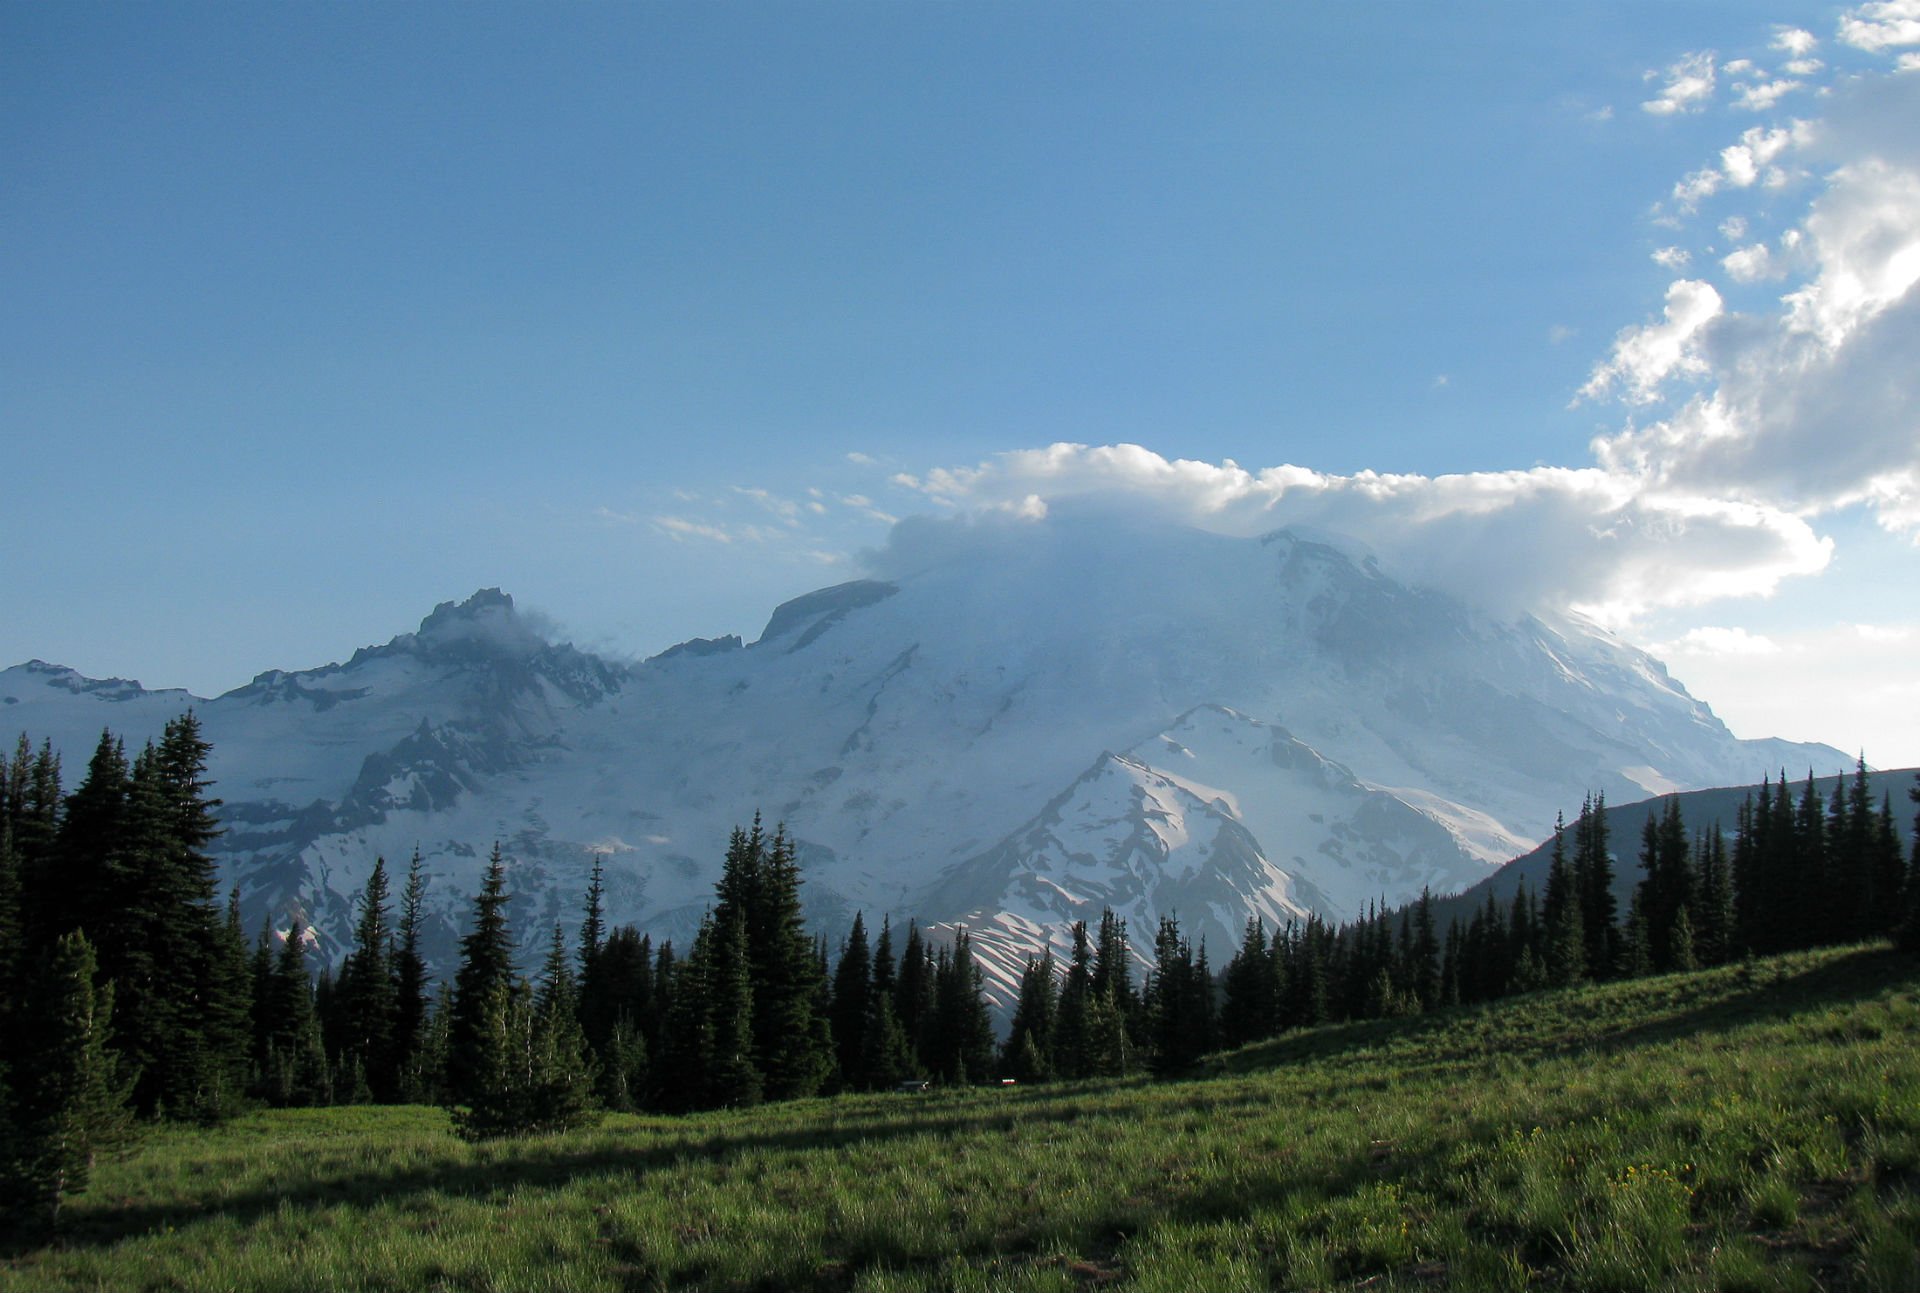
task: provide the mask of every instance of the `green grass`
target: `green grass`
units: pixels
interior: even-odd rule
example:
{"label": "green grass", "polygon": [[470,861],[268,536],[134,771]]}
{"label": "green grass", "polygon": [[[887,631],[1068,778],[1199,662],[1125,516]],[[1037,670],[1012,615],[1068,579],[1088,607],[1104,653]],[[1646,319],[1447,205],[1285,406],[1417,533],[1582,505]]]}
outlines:
{"label": "green grass", "polygon": [[1526,998],[1492,1008],[1321,1029],[1218,1058],[1205,1078],[826,1100],[680,1120],[614,1116],[589,1132],[473,1146],[454,1139],[441,1112],[419,1108],[288,1111],[255,1115],[215,1131],[164,1129],[100,1171],[51,1246],[12,1253],[0,1266],[1,1289],[445,1289],[1220,1290],[1265,1288],[1683,1290],[1916,1289],[1920,1274],[1920,965],[1872,948],[1802,955],[1729,969]]}

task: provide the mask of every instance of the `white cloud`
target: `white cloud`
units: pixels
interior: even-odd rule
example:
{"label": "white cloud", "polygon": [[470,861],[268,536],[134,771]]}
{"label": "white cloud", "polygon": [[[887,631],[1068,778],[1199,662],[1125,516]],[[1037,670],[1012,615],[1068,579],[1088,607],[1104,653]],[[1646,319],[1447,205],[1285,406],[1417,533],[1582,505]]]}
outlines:
{"label": "white cloud", "polygon": [[1630,401],[1641,403],[1653,400],[1662,384],[1676,374],[1704,374],[1708,368],[1698,346],[1699,333],[1722,313],[1722,297],[1709,283],[1681,278],[1668,287],[1663,320],[1623,330],[1616,339],[1609,359],[1597,366],[1579,393],[1582,399],[1597,398],[1619,388]]}
{"label": "white cloud", "polygon": [[700,538],[723,544],[732,544],[735,537],[724,528],[675,516],[662,515],[653,518],[653,525],[677,541]]}
{"label": "white cloud", "polygon": [[[1655,115],[1671,115],[1700,110],[1713,95],[1715,87],[1715,55],[1711,50],[1688,54],[1667,68],[1665,74],[1666,80],[1658,97],[1641,103],[1642,110]],[[1659,74],[1650,72],[1649,79]]]}
{"label": "white cloud", "polygon": [[1675,184],[1671,193],[1685,211],[1695,210],[1700,202],[1718,192],[1722,184],[1723,174],[1721,170],[1709,167],[1692,172]]}
{"label": "white cloud", "polygon": [[1801,58],[1792,60],[1784,65],[1783,70],[1792,76],[1801,78],[1810,77],[1818,74],[1824,70],[1826,65],[1822,60],[1810,58]]}
{"label": "white cloud", "polygon": [[862,452],[854,451],[844,455],[846,461],[853,464],[863,466],[871,466],[876,465],[876,460],[869,455]]}
{"label": "white cloud", "polygon": [[1763,244],[1754,244],[1738,249],[1722,259],[1721,264],[1734,281],[1745,284],[1779,276],[1767,246]]}
{"label": "white cloud", "polygon": [[1776,28],[1771,47],[1798,59],[1803,59],[1818,47],[1819,41],[1813,34],[1803,29],[1781,25]]}
{"label": "white cloud", "polygon": [[1655,605],[1691,605],[1724,596],[1766,594],[1783,578],[1824,568],[1831,548],[1800,519],[1766,507],[1643,489],[1632,476],[1595,469],[1550,468],[1428,477],[1366,471],[1343,477],[1289,464],[1250,472],[1236,463],[1168,459],[1138,445],[1062,444],[1005,454],[974,467],[933,469],[921,481],[921,489],[954,505],[955,519],[905,521],[878,560],[881,569],[897,572],[959,543],[985,541],[1004,532],[978,529],[978,517],[997,513],[1068,520],[1089,513],[1117,516],[1159,515],[1216,532],[1253,535],[1291,524],[1317,527],[1361,539],[1405,577],[1504,611],[1572,606],[1609,623],[1623,622]]}
{"label": "white cloud", "polygon": [[1770,110],[1786,95],[1803,87],[1804,83],[1800,80],[1791,78],[1780,78],[1775,80],[1750,83],[1737,83],[1734,88],[1736,92],[1735,106],[1748,111],[1761,112]]}
{"label": "white cloud", "polygon": [[1685,249],[1677,246],[1667,246],[1654,251],[1651,258],[1654,262],[1664,268],[1676,271],[1686,266],[1691,260],[1691,253]]}
{"label": "white cloud", "polygon": [[1655,653],[1663,658],[1738,655],[1747,656],[1780,654],[1781,647],[1767,636],[1754,634],[1743,628],[1733,627],[1701,626],[1690,630],[1680,638],[1654,647]]}
{"label": "white cloud", "polygon": [[1719,227],[1720,234],[1731,241],[1738,242],[1746,238],[1750,227],[1745,216],[1734,215],[1723,221]]}
{"label": "white cloud", "polygon": [[1903,46],[1920,45],[1920,0],[1886,0],[1859,6],[1841,17],[1838,38],[1844,43],[1859,49],[1875,52]]}
{"label": "white cloud", "polygon": [[[1706,636],[1686,635],[1676,642],[1646,644],[1655,655],[1667,659],[1673,674],[1694,694],[1703,697],[1738,736],[1823,741],[1863,752],[1870,761],[1889,768],[1920,764],[1920,744],[1910,719],[1920,708],[1920,676],[1911,667],[1913,651],[1920,642],[1920,624],[1857,626],[1842,623],[1759,636],[1737,628],[1706,630]],[[1739,640],[1741,634],[1773,649],[1721,649]]]}
{"label": "white cloud", "polygon": [[1577,335],[1577,329],[1568,325],[1555,323],[1547,328],[1547,339],[1549,344],[1558,346]]}
{"label": "white cloud", "polygon": [[1760,176],[1761,172],[1793,145],[1806,142],[1809,134],[1807,123],[1796,121],[1790,127],[1770,129],[1756,126],[1743,132],[1739,142],[1722,150],[1721,168],[1728,181],[1737,187],[1750,187]]}

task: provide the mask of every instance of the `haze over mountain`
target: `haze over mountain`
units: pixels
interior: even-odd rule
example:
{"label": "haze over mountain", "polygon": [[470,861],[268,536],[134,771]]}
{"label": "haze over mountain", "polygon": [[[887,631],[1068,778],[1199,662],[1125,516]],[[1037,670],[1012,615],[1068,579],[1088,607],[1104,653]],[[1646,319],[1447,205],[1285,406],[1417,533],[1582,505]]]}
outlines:
{"label": "haze over mountain", "polygon": [[138,744],[188,706],[202,717],[228,830],[217,847],[252,921],[299,912],[338,950],[374,857],[424,856],[443,951],[463,918],[491,842],[512,858],[513,921],[530,946],[556,921],[574,928],[593,857],[606,857],[609,917],[684,942],[708,903],[729,829],[761,812],[800,840],[810,917],[837,932],[855,911],[970,925],[996,989],[1007,990],[1025,954],[1111,905],[1144,943],[1163,913],[1222,956],[1248,918],[1352,917],[1368,902],[1463,889],[1537,840],[1590,790],[1618,801],[1679,789],[1747,782],[1782,766],[1838,772],[1851,760],[1830,747],[1737,739],[1652,658],[1575,618],[1499,617],[1401,581],[1353,544],[1289,530],[1237,539],[1161,520],[1057,511],[1048,517],[973,517],[964,542],[901,543],[873,560],[885,577],[839,584],[779,605],[756,642],[694,639],[639,664],[608,660],[549,639],[497,589],[437,607],[414,631],[320,669],[271,671],[211,701],[35,662],[0,672],[0,709],[10,727],[55,740],[73,782],[103,726]]}

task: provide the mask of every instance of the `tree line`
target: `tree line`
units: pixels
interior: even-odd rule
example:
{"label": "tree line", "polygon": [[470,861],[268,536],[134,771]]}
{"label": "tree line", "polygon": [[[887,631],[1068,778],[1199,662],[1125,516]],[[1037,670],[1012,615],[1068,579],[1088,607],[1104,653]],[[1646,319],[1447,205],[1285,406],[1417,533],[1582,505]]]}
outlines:
{"label": "tree line", "polygon": [[[1745,796],[1730,841],[1718,821],[1696,834],[1688,829],[1677,797],[1668,797],[1645,819],[1636,859],[1639,875],[1624,913],[1615,896],[1615,855],[1603,796],[1589,796],[1572,826],[1557,821],[1544,886],[1521,885],[1508,902],[1489,895],[1473,914],[1437,931],[1431,893],[1395,911],[1375,903],[1363,918],[1335,927],[1314,917],[1269,934],[1260,920],[1249,921],[1240,947],[1219,978],[1219,1040],[1229,1047],[1269,1038],[1288,1029],[1335,1021],[1407,1015],[1552,987],[1700,968],[1758,955],[1885,937],[1920,953],[1920,814],[1915,814],[1913,854],[1903,851],[1890,794],[1873,803],[1864,759],[1823,798],[1811,774],[1797,796],[1783,775]],[[1920,775],[1909,796],[1920,805]]]}
{"label": "tree line", "polygon": [[1741,807],[1730,846],[1718,825],[1691,835],[1673,798],[1648,818],[1638,854],[1642,877],[1624,916],[1618,910],[1604,801],[1589,797],[1572,828],[1558,823],[1543,894],[1529,886],[1437,931],[1431,896],[1336,927],[1314,917],[1272,932],[1253,919],[1235,956],[1217,976],[1171,915],[1161,919],[1139,984],[1125,920],[1106,910],[1094,931],[1076,922],[1064,968],[1049,950],[1026,961],[1006,1037],[997,1043],[969,931],[938,938],[857,915],[837,947],[805,926],[796,841],[756,821],[731,833],[711,906],[686,951],[604,918],[604,861],[596,858],[577,930],[536,931],[547,951],[535,975],[521,975],[520,939],[509,923],[508,862],[494,846],[452,977],[435,983],[420,952],[427,881],[416,851],[396,904],[385,859],[375,859],[340,969],[314,968],[302,922],[243,936],[237,890],[219,899],[209,846],[219,830],[206,773],[209,748],[190,712],[134,757],[105,732],[77,788],[63,792],[58,755],[23,738],[0,770],[0,1213],[55,1216],[61,1199],[84,1188],[91,1163],[144,1119],[219,1120],[244,1107],[369,1102],[440,1103],[469,1138],[580,1126],[603,1110],[679,1112],[901,1086],[1184,1072],[1207,1052],[1327,1021],[1417,1013],[1557,985],[1713,964],[1744,955],[1895,933],[1920,944],[1920,854],[1904,859],[1888,798],[1872,804],[1864,768],[1826,799],[1770,780]]}

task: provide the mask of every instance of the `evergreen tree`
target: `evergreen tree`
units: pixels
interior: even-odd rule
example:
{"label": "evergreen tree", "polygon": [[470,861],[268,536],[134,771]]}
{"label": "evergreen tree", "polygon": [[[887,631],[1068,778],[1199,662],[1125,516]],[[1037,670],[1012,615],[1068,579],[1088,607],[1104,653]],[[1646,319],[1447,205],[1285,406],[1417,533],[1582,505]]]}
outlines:
{"label": "evergreen tree", "polygon": [[1059,999],[1051,1058],[1053,1071],[1064,1078],[1087,1077],[1092,1071],[1092,1040],[1089,1024],[1089,1012],[1092,995],[1092,952],[1085,921],[1075,921],[1072,927],[1072,953]]}
{"label": "evergreen tree", "polygon": [[360,1065],[373,1098],[385,1102],[395,1099],[400,1085],[394,1045],[398,1005],[390,921],[389,889],[384,858],[377,857],[361,899],[361,915],[356,927],[354,944],[343,965],[336,991],[337,1047],[341,1061]]}
{"label": "evergreen tree", "polygon": [[934,1014],[934,994],[933,965],[916,923],[911,919],[895,982],[895,1013],[902,1031],[913,1049],[917,1071],[924,1074],[932,1069],[930,1059]]}
{"label": "evergreen tree", "polygon": [[1736,934],[1732,876],[1724,838],[1717,821],[1702,838],[1696,849],[1699,865],[1700,906],[1696,937],[1696,953],[1701,965],[1718,965],[1733,958]]}
{"label": "evergreen tree", "polygon": [[1868,855],[1865,870],[1869,884],[1869,900],[1867,905],[1870,917],[1865,933],[1871,936],[1886,936],[1896,932],[1906,905],[1905,864],[1889,795],[1883,795],[1881,810],[1875,819],[1868,843]]}
{"label": "evergreen tree", "polygon": [[122,1076],[119,1059],[109,1048],[112,985],[96,985],[96,961],[84,934],[77,931],[59,937],[29,989],[21,1034],[28,1044],[12,1056],[19,1066],[10,1083],[10,1135],[0,1167],[0,1205],[48,1225],[55,1221],[63,1199],[85,1190],[97,1155],[126,1139],[129,1118],[126,1103],[130,1083]]}
{"label": "evergreen tree", "polygon": [[440,1079],[425,1058],[426,1032],[430,1016],[429,982],[422,945],[426,882],[420,853],[417,846],[410,860],[406,885],[403,891],[397,941],[391,963],[394,989],[391,1066],[395,1099],[410,1102],[427,1102]]}
{"label": "evergreen tree", "polygon": [[1278,1015],[1277,982],[1272,969],[1274,963],[1261,918],[1253,917],[1246,922],[1242,943],[1223,974],[1223,999],[1220,1017],[1222,1043],[1230,1048],[1271,1037],[1277,1031]]}
{"label": "evergreen tree", "polygon": [[872,962],[862,914],[856,913],[852,927],[842,948],[833,983],[831,1020],[841,1087],[853,1090],[866,1090],[870,1082],[864,1068],[867,1048],[865,1032],[871,1018]]}
{"label": "evergreen tree", "polygon": [[1580,893],[1566,854],[1564,817],[1556,819],[1544,904],[1546,954],[1545,977],[1551,985],[1564,987],[1580,982],[1585,974],[1585,938]]}
{"label": "evergreen tree", "polygon": [[314,1006],[313,982],[306,965],[306,931],[301,921],[295,918],[281,943],[261,1006],[266,1023],[265,1052],[262,1065],[263,1096],[274,1105],[324,1105],[332,1102],[332,1083]]}
{"label": "evergreen tree", "polygon": [[1617,904],[1613,891],[1613,865],[1609,847],[1604,795],[1591,795],[1585,800],[1575,827],[1573,874],[1581,905],[1584,961],[1587,971],[1597,977],[1610,977],[1618,958]]}
{"label": "evergreen tree", "polygon": [[1051,1059],[1058,1001],[1055,964],[1050,949],[1038,957],[1029,957],[1024,967],[1007,1040],[1002,1052],[1001,1069],[1020,1082],[1045,1081],[1053,1075]]}
{"label": "evergreen tree", "polygon": [[445,1083],[454,1103],[470,1103],[486,1073],[496,1071],[502,1059],[482,1052],[499,1045],[502,1030],[512,1025],[513,946],[505,909],[508,899],[504,889],[504,862],[497,842],[492,850],[480,893],[476,896],[473,927],[461,941],[461,961],[454,982],[453,1010],[449,1021],[448,1060]]}
{"label": "evergreen tree", "polygon": [[1429,887],[1423,885],[1421,895],[1413,910],[1412,965],[1411,988],[1422,1010],[1436,1009],[1441,1001],[1440,950],[1432,908],[1432,897]]}
{"label": "evergreen tree", "polygon": [[983,994],[983,979],[971,951],[970,937],[964,927],[957,928],[952,950],[943,949],[936,967],[935,1000],[936,1030],[933,1075],[948,1083],[957,1085],[984,1081],[993,1076],[994,1040],[991,1020]]}

